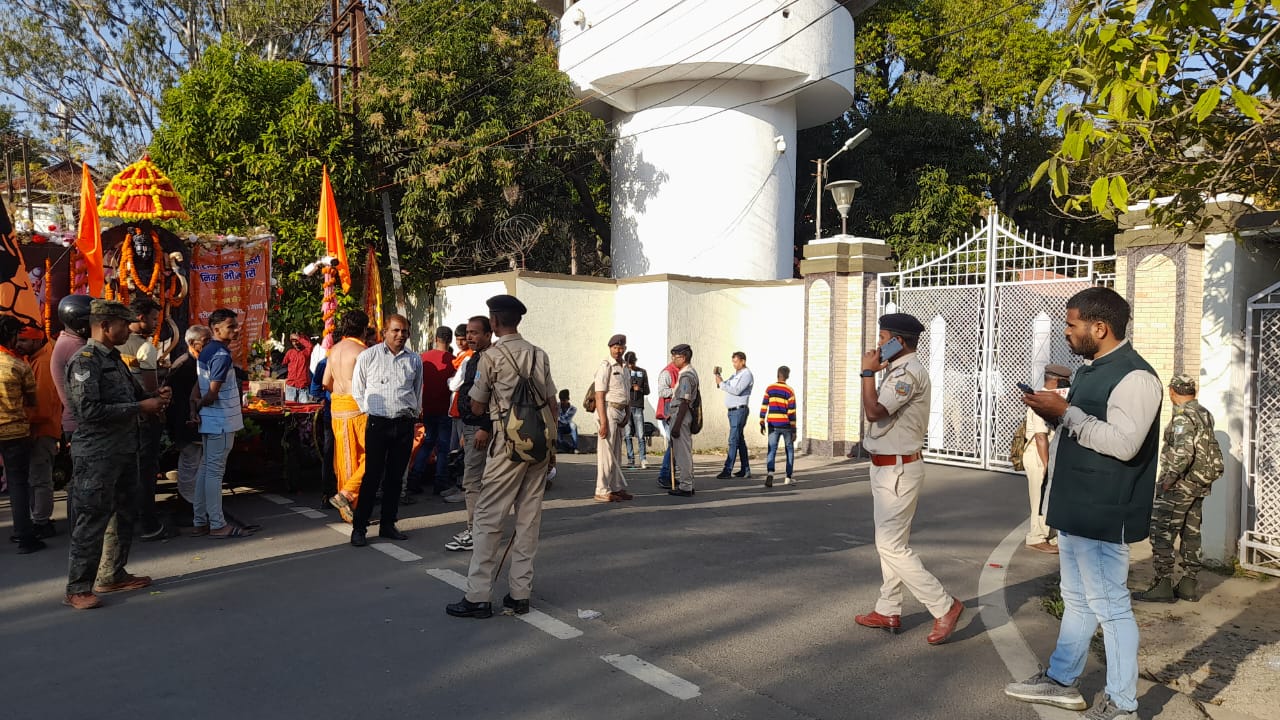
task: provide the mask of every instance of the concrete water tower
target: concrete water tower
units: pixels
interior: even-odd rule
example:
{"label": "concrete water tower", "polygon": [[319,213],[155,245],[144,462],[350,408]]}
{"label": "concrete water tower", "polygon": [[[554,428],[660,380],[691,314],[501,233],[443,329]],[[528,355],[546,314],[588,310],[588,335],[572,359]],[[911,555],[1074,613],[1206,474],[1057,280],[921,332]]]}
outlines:
{"label": "concrete water tower", "polygon": [[850,106],[853,96],[854,23],[850,11],[836,0],[582,0],[566,4],[560,22],[560,67],[612,122],[618,139],[612,158],[612,256],[614,276],[627,277],[665,273],[745,280],[792,278],[796,178],[808,177],[808,161],[797,171],[795,131],[833,120]]}

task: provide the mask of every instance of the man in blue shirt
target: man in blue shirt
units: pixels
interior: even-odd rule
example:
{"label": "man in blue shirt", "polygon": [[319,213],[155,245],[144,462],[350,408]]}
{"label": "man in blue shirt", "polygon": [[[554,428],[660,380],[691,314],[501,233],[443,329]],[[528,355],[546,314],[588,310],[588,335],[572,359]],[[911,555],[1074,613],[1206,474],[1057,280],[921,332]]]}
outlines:
{"label": "man in blue shirt", "polygon": [[201,468],[197,476],[194,498],[193,535],[207,535],[213,538],[222,539],[246,536],[252,532],[227,522],[222,512],[222,484],[228,457],[234,444],[235,434],[244,427],[241,406],[240,390],[229,346],[239,335],[240,329],[235,311],[220,307],[209,316],[209,325],[212,336],[201,352],[197,362],[197,374],[201,398],[199,403],[200,427],[204,451]]}
{"label": "man in blue shirt", "polygon": [[[754,382],[752,373],[746,366],[746,354],[739,351],[732,354],[733,374],[726,380],[721,377],[720,367],[715,368],[714,375],[717,387],[726,393],[725,400],[730,426],[728,444],[728,453],[724,467],[716,479],[726,479],[731,477],[746,478],[751,477],[744,431],[749,412],[748,406]],[[741,469],[736,473],[732,473],[736,458],[741,460]]]}
{"label": "man in blue shirt", "polygon": [[334,436],[331,422],[330,401],[330,394],[323,384],[324,373],[328,362],[327,357],[322,357],[313,370],[309,391],[310,397],[323,403],[316,415],[313,430],[317,451],[320,457],[322,489],[321,509],[331,509],[330,498],[337,493],[337,479],[334,469]]}

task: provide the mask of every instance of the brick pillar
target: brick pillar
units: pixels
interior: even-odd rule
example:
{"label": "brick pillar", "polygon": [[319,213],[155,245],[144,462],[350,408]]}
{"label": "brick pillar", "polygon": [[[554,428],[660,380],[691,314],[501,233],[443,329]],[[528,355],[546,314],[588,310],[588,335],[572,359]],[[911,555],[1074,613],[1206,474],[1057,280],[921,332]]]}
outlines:
{"label": "brick pillar", "polygon": [[804,393],[800,409],[804,417],[805,436],[801,446],[806,453],[839,458],[860,438],[862,423],[858,376],[862,349],[874,343],[876,333],[878,274],[895,270],[888,247],[878,240],[847,237],[811,243],[805,247],[800,269],[805,282],[805,338]]}

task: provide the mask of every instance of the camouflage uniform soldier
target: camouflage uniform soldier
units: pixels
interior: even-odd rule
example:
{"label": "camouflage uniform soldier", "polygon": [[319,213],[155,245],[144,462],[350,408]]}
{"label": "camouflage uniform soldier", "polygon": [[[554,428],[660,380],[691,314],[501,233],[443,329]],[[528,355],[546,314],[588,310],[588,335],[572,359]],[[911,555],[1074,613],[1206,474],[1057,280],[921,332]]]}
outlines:
{"label": "camouflage uniform soldier", "polygon": [[[69,405],[78,424],[72,440],[73,476],[70,491],[76,518],[71,536],[69,574],[64,603],[79,610],[100,607],[101,601],[95,594],[148,587],[151,578],[130,575],[126,570],[141,489],[137,473],[138,416],[163,414],[171,393],[166,387],[155,397],[148,398],[123,361],[116,347],[129,339],[129,323],[136,317],[121,303],[93,299],[90,306],[90,326],[92,337],[70,362],[66,371]],[[119,554],[106,575],[98,572],[105,535],[114,512]]]}
{"label": "camouflage uniform soldier", "polygon": [[[1178,599],[1197,601],[1199,597],[1196,576],[1201,566],[1201,527],[1203,499],[1209,494],[1211,485],[1224,472],[1222,454],[1214,434],[1214,418],[1196,399],[1197,386],[1194,379],[1187,375],[1176,375],[1169,383],[1169,394],[1174,406],[1171,420],[1164,433],[1159,486],[1154,504],[1151,529],[1155,582],[1148,590],[1132,594],[1136,600],[1173,603]],[[1175,586],[1172,581],[1175,566],[1174,541],[1180,537],[1182,576]]]}

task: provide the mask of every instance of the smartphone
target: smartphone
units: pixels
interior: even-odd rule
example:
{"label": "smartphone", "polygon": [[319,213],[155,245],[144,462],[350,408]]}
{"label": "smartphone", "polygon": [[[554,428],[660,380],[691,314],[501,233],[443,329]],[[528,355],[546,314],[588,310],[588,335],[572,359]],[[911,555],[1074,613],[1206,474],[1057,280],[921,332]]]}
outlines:
{"label": "smartphone", "polygon": [[903,350],[904,346],[898,338],[892,337],[889,341],[879,348],[881,362],[888,362],[888,360]]}
{"label": "smartphone", "polygon": [[1015,384],[1023,393],[1028,394],[1034,394],[1035,390],[1030,386],[1028,384],[1019,382]]}

